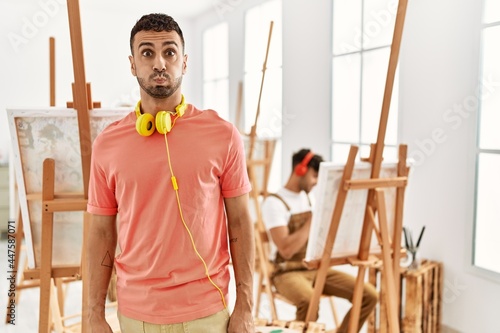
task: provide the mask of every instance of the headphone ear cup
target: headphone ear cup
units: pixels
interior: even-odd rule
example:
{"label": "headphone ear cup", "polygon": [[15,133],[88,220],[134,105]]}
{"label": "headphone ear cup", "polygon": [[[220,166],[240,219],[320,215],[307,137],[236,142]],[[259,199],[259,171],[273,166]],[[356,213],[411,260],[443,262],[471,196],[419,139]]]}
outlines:
{"label": "headphone ear cup", "polygon": [[161,111],[157,113],[155,121],[156,123],[156,130],[161,134],[165,134],[171,131],[172,127],[172,123],[170,114],[165,111]]}
{"label": "headphone ear cup", "polygon": [[142,136],[148,136],[152,135],[155,130],[155,123],[154,118],[151,114],[145,113],[146,114],[142,114],[137,118],[136,123],[136,131]]}
{"label": "headphone ear cup", "polygon": [[304,176],[307,172],[307,166],[305,166],[301,164],[300,164],[295,167],[295,171],[296,175],[300,176]]}
{"label": "headphone ear cup", "polygon": [[314,154],[310,151],[309,151],[299,164],[296,165],[294,170],[295,174],[299,176],[303,176],[307,173],[308,169],[308,165],[311,160],[314,156]]}

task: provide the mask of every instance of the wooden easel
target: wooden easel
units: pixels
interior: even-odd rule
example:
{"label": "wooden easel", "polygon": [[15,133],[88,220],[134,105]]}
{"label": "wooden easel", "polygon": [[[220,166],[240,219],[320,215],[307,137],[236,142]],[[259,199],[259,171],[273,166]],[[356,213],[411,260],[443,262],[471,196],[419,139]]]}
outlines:
{"label": "wooden easel", "polygon": [[266,71],[267,67],[267,63],[269,52],[272,34],[274,23],[272,20],[270,24],[269,32],[265,56],[263,64],[261,82],[258,99],[256,113],[255,117],[254,124],[251,128],[250,135],[249,133],[250,139],[250,143],[249,147],[248,158],[251,158],[253,155],[255,142],[257,138],[257,134],[256,133],[258,120],[260,113],[260,107],[265,78]]}
{"label": "wooden easel", "polygon": [[243,127],[241,123],[241,119],[243,104],[243,83],[241,80],[238,84],[237,99],[236,109],[235,124],[236,128],[238,129],[240,133],[243,133]]}
{"label": "wooden easel", "polygon": [[[250,198],[254,204],[256,218],[255,227],[256,260],[266,260],[267,256],[264,255],[264,245],[261,239],[260,234],[266,232],[265,226],[262,219],[261,208],[261,198],[265,198],[268,194],[267,189],[272,162],[276,141],[274,140],[266,140],[258,143],[264,151],[261,158],[251,157],[247,158],[247,167],[250,181],[252,185],[252,190],[250,194]],[[269,272],[263,271],[260,269],[261,265],[256,265],[256,270],[259,275],[257,297],[255,311],[257,317],[260,306],[261,298],[261,287],[263,286],[264,276],[268,275]],[[274,302],[270,302],[271,316],[273,319],[277,319],[277,313]],[[256,168],[260,167],[262,171],[262,183],[258,183],[256,177]],[[272,293],[270,284],[265,284],[264,287],[267,295],[271,295]]]}
{"label": "wooden easel", "polygon": [[[28,273],[28,277],[30,273],[27,269],[27,263],[24,267],[20,267],[21,253],[23,248],[21,245],[24,239],[24,231],[21,211],[19,208],[14,237],[16,246],[14,257],[14,266],[12,271],[14,271],[16,276],[16,294],[9,294],[8,305],[14,303],[18,304],[21,290],[31,288],[40,287],[40,280],[33,278],[28,279],[25,273]],[[63,283],[75,281],[75,278],[55,278],[54,283],[57,289],[56,295],[58,303],[58,308],[57,310],[63,317],[64,313],[64,298]],[[9,323],[9,314],[6,312],[6,323]]]}
{"label": "wooden easel", "polygon": [[[55,271],[52,275],[53,281],[42,278],[42,267],[45,267],[45,274],[48,275],[47,262],[52,266],[52,259],[41,260],[40,269],[28,269],[25,267],[18,271],[21,251],[21,247],[17,246],[15,254],[15,263],[16,281],[19,280],[16,284],[16,290],[20,290],[35,287],[40,287],[40,328],[53,325],[59,331],[63,329],[62,322],[68,317],[64,317],[64,298],[63,283],[74,281],[81,278],[81,272],[76,273],[76,267],[70,268],[66,266],[62,272],[59,267],[52,267],[51,271]],[[55,38],[49,37],[49,85],[50,89],[49,100],[49,104],[52,108],[56,105],[55,64]],[[71,199],[64,202],[67,198],[59,196],[57,204],[62,206],[54,208],[46,208],[53,206],[50,204],[45,204],[46,209],[54,209],[54,211],[68,211],[75,210],[73,206],[66,210],[63,206],[69,203],[71,205],[76,203],[72,200],[77,200],[80,209],[86,210],[86,200],[85,204],[78,198],[81,194],[73,194]],[[42,227],[42,258],[49,256],[49,248],[51,252],[52,233],[53,223],[50,228]],[[16,244],[21,244],[24,238],[24,234],[21,210],[19,209],[15,236]],[[87,103],[89,109],[100,107],[100,102],[92,102],[90,97],[86,97]],[[15,296],[9,297],[9,302],[17,302],[19,297],[19,291]],[[87,96],[90,96],[90,85],[88,82],[85,87],[87,92]],[[62,319],[60,320],[50,321],[50,310],[55,318]],[[45,183],[43,189],[46,190],[46,181],[48,178],[44,174],[43,179]],[[73,102],[67,102],[68,108],[73,107]],[[50,224],[42,222],[42,226]],[[73,93],[76,87],[73,83]],[[90,138],[90,132],[86,137]],[[47,197],[42,194],[43,199]],[[71,12],[74,14],[74,8]],[[47,319],[48,323],[44,323]]]}
{"label": "wooden easel", "polygon": [[[54,190],[55,180],[55,163],[53,159],[46,159],[43,164],[42,201],[43,208],[42,219],[41,262],[39,269],[33,269],[25,271],[25,277],[40,280],[39,332],[49,332],[51,324],[50,315],[50,309],[58,302],[51,296],[53,293],[52,280],[57,278],[72,277],[80,279],[84,274],[81,265],[55,266],[52,263],[52,257],[54,222],[54,212],[82,211],[84,215],[84,244],[85,242],[85,227],[88,223],[89,216],[86,212],[86,208],[88,193],[88,185],[90,173],[91,141],[89,115],[89,111],[94,104],[89,102],[90,94],[90,86],[86,83],[79,6],[78,0],[67,0],[72,51],[74,76],[75,82],[73,86],[73,97],[74,101],[72,105],[77,112],[83,181],[83,193],[76,193],[56,194]],[[83,287],[83,304],[86,304],[86,286],[84,282]],[[55,93],[51,93],[51,104],[55,102]],[[61,330],[60,323],[55,323],[56,329]],[[51,81],[51,88],[56,85]],[[82,262],[84,260],[82,251]],[[51,79],[53,75],[51,70]]]}
{"label": "wooden easel", "polygon": [[[257,217],[257,228],[264,228],[261,217],[259,196],[263,195],[267,195],[267,188],[271,166],[276,140],[268,140],[264,142],[264,154],[263,158],[255,159],[255,147],[257,139],[257,125],[260,112],[260,106],[265,78],[265,77],[273,27],[274,22],[271,20],[270,25],[265,57],[263,65],[261,82],[257,105],[257,109],[254,122],[249,135],[249,145],[247,155],[247,169],[252,188],[250,196],[254,203],[255,212]],[[256,171],[256,167],[261,166],[264,168],[263,175],[263,184],[257,184]]]}
{"label": "wooden easel", "polygon": [[[254,203],[256,219],[255,224],[255,234],[256,256],[256,260],[260,261],[265,260],[267,257],[264,253],[264,245],[262,241],[261,234],[266,232],[265,226],[262,219],[261,208],[261,198],[265,198],[268,195],[267,188],[276,141],[274,140],[267,140],[259,143],[264,150],[263,157],[259,159],[255,158],[247,159],[247,165],[249,176],[252,186],[252,190],[250,194],[250,198]],[[258,274],[258,286],[255,310],[255,314],[257,317],[260,307],[262,287],[267,295],[272,295],[271,285],[268,283],[264,284],[264,277],[269,275],[269,272],[261,269],[262,265],[259,264],[255,266]],[[258,166],[262,169],[262,184],[258,183],[255,176],[255,170]],[[271,317],[274,320],[278,318],[276,308],[274,302],[270,302]]]}
{"label": "wooden easel", "polygon": [[[271,168],[276,143],[276,139],[260,140],[258,144],[261,151],[256,154],[257,136],[257,126],[260,113],[260,107],[265,79],[265,76],[274,22],[272,20],[270,24],[265,56],[263,64],[261,82],[259,93],[255,118],[249,134],[248,135],[249,141],[246,162],[247,160],[247,169],[252,189],[250,197],[254,205],[255,217],[256,215],[255,228],[256,260],[265,260],[266,256],[264,254],[263,244],[260,237],[260,233],[265,231],[265,226],[262,219],[261,208],[261,198],[265,198],[268,193],[267,191]],[[255,309],[257,314],[260,305],[261,297],[261,287],[263,284],[265,272],[260,271],[259,265],[256,265],[256,271],[259,275],[257,299]],[[243,90],[243,86],[240,82],[238,89],[238,105],[236,117],[236,124],[242,133],[243,131],[240,125],[241,109]],[[270,302],[271,312],[272,319],[277,319],[277,312],[274,303]],[[267,294],[271,294],[271,286],[267,283],[264,287]],[[257,173],[259,167],[261,171],[261,183],[258,182]]]}
{"label": "wooden easel", "polygon": [[[364,278],[366,269],[373,261],[369,259],[371,236],[374,231],[382,250],[383,271],[389,327],[389,333],[400,333],[398,315],[399,273],[400,245],[401,239],[404,193],[408,177],[408,168],[406,164],[407,146],[401,145],[399,151],[398,178],[380,178],[380,174],[384,147],[384,142],[392,93],[407,5],[407,0],[399,0],[398,9],[391,48],[388,70],[378,131],[377,141],[371,148],[370,156],[368,160],[372,166],[370,179],[362,180],[352,180],[351,178],[355,163],[358,147],[351,146],[344,170],[341,184],[337,196],[334,210],[323,254],[319,264],[314,291],[306,317],[306,322],[310,322],[317,312],[320,298],[325,282],[328,268],[332,265],[331,255],[338,227],[340,222],[345,201],[349,191],[360,189],[368,190],[363,226],[358,254],[348,259],[350,263],[358,267],[358,273],[354,293],[348,332],[352,333],[357,332],[363,291]],[[387,221],[384,188],[396,188],[396,204],[394,234],[390,238]],[[378,227],[374,215],[378,213]]]}

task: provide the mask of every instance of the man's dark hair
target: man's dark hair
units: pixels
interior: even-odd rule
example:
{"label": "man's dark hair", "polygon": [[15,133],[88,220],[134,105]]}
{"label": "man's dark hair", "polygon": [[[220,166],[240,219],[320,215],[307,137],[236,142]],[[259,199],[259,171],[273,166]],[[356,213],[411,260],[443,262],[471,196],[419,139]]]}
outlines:
{"label": "man's dark hair", "polygon": [[137,33],[141,31],[154,31],[158,32],[167,31],[165,32],[173,31],[177,32],[181,39],[182,43],[182,50],[184,53],[185,44],[183,34],[178,24],[171,16],[165,14],[155,13],[151,13],[143,16],[138,20],[134,26],[131,31],[130,40],[130,48],[133,55],[133,44],[134,38]]}
{"label": "man's dark hair", "polygon": [[[305,157],[312,150],[308,149],[302,149],[294,154],[293,153],[292,160],[292,170],[294,170],[296,166],[302,162]],[[315,154],[312,158],[307,165],[308,168],[313,168],[317,173],[319,170],[319,166],[320,164],[323,160],[322,156]]]}

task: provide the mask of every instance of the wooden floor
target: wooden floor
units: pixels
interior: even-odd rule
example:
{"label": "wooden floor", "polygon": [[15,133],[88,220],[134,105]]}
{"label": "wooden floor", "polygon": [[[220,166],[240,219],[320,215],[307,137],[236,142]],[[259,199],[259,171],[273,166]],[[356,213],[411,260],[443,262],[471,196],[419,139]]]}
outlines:
{"label": "wooden floor", "polygon": [[[7,242],[3,238],[0,242],[0,332],[9,333],[34,333],[38,331],[38,324],[39,288],[24,289],[20,294],[20,298],[15,310],[15,325],[5,324],[8,287],[7,272],[9,270],[7,264]],[[65,315],[81,313],[81,281],[68,283],[66,292],[67,298],[65,304]],[[318,322],[325,323],[327,331],[335,328],[329,306],[326,302],[320,305],[320,316]],[[295,316],[295,308],[278,300],[278,314],[281,320],[293,320]],[[341,318],[348,310],[351,304],[341,299],[335,299],[338,311]],[[263,300],[260,311],[259,318],[269,318],[269,304],[263,295]],[[108,310],[111,326],[118,332],[119,326],[113,309]],[[231,311],[234,305],[234,285],[230,284],[230,298],[228,302],[228,306]],[[79,321],[75,319],[75,326]],[[74,331],[79,332],[78,327]],[[366,332],[365,328],[360,332]],[[234,283],[234,278],[230,280]]]}

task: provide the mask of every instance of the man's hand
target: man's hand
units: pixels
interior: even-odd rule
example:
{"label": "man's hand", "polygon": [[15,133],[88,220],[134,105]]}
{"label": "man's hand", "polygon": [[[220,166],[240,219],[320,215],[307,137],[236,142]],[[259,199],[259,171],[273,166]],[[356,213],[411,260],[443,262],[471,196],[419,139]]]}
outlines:
{"label": "man's hand", "polygon": [[105,319],[101,316],[90,316],[90,317],[87,323],[86,332],[84,333],[113,333],[113,332],[110,326]]}
{"label": "man's hand", "polygon": [[236,306],[230,317],[228,328],[228,333],[254,333],[255,331],[253,317],[251,311],[239,311]]}

